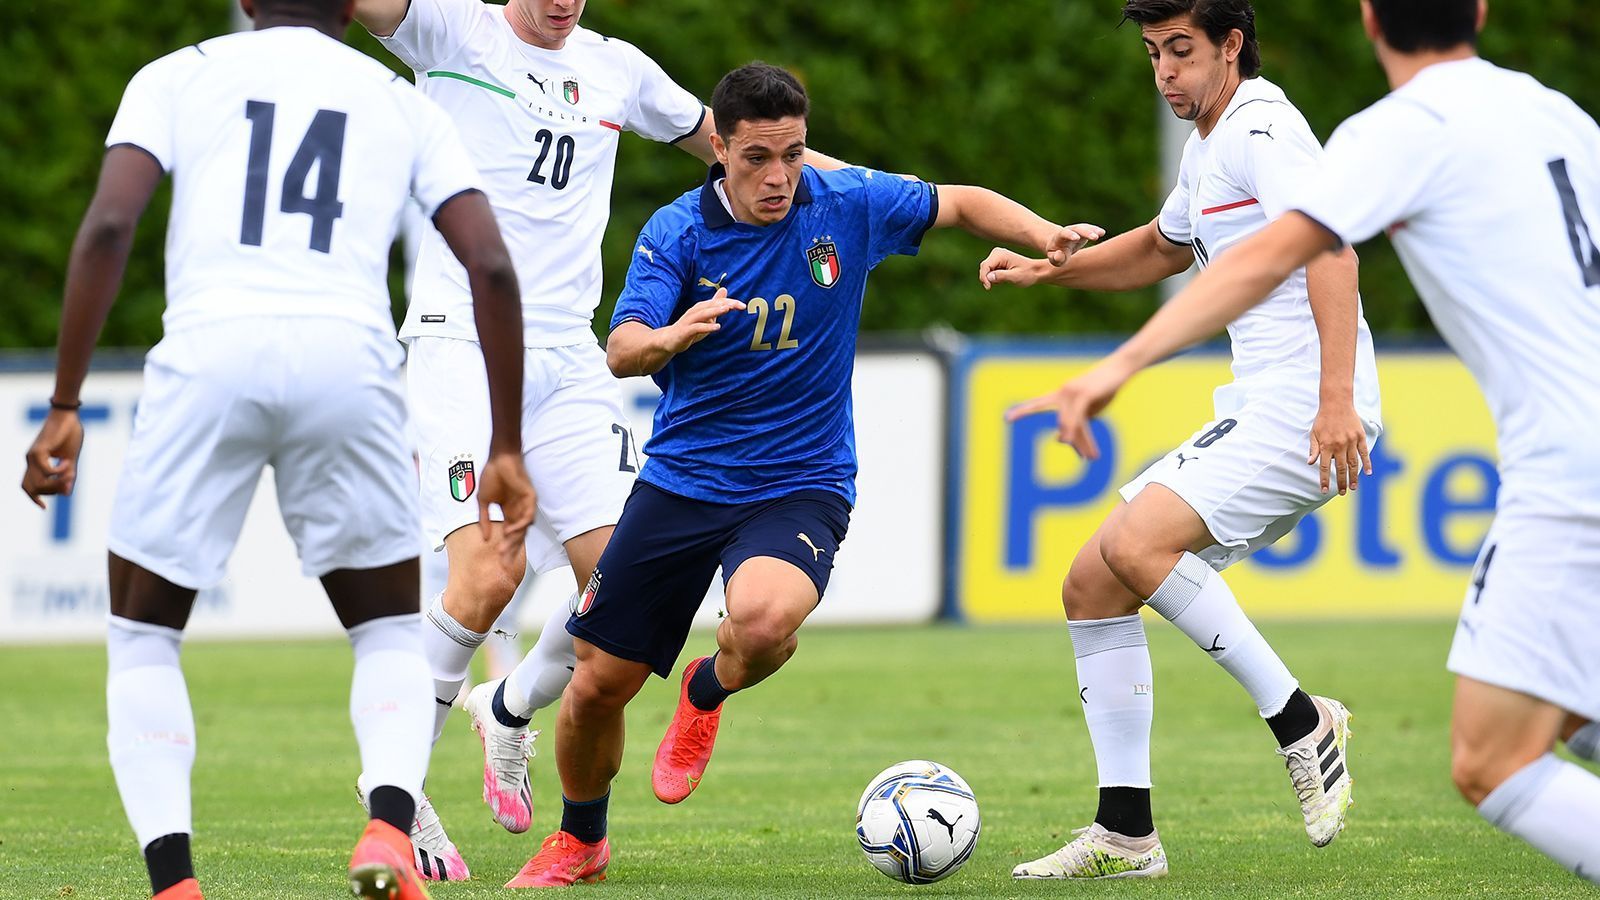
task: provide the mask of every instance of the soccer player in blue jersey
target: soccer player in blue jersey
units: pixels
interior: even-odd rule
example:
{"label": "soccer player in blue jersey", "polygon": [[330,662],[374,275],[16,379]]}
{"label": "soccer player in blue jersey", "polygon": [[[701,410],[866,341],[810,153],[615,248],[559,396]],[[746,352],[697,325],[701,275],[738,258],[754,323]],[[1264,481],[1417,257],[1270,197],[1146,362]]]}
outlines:
{"label": "soccer player in blue jersey", "polygon": [[653,782],[661,801],[679,803],[698,785],[710,756],[724,698],[774,674],[795,651],[797,629],[819,602],[848,527],[856,470],[850,388],[860,312],[869,271],[891,254],[915,254],[929,227],[957,226],[979,236],[1047,251],[1061,229],[1014,202],[980,187],[942,186],[859,168],[825,172],[803,165],[809,102],[801,84],[781,68],[755,62],[725,75],[713,94],[715,164],[704,184],[654,214],[639,239],[606,346],[609,366],[617,376],[652,375],[663,391],[645,464],[609,544],[566,626],[576,639],[578,664],[559,711],[556,757],[565,797],[562,824],[510,886],[558,885],[602,879],[610,854],[605,835],[608,794],[623,753],[623,709],[652,673],[668,676],[719,564],[726,578],[726,616],[717,633],[720,652],[687,665],[677,711],[657,754]]}

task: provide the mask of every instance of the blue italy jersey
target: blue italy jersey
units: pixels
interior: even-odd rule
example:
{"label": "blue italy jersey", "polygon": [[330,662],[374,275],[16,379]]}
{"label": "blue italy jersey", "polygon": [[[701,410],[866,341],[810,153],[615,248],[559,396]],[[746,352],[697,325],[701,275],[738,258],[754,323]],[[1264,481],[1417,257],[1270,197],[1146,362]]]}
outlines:
{"label": "blue italy jersey", "polygon": [[737,503],[774,498],[809,488],[835,491],[854,503],[856,463],[851,393],[855,347],[868,273],[890,254],[914,255],[937,214],[937,190],[927,183],[860,168],[824,172],[805,167],[788,216],[766,227],[736,222],[715,191],[724,170],[714,165],[704,185],[656,212],[641,233],[611,326],[634,320],[656,329],[671,324],[696,303],[711,298],[720,286],[748,308],[723,315],[720,329],[671,360],[654,378],[664,395],[656,411],[642,479],[672,493],[706,502]]}

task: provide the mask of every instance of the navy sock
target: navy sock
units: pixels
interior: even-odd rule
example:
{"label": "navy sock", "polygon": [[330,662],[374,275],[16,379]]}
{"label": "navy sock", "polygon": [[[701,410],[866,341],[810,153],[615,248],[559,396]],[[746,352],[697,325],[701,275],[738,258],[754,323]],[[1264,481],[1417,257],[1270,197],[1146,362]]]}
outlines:
{"label": "navy sock", "polygon": [[699,665],[690,679],[687,690],[689,700],[697,709],[708,712],[715,710],[733,692],[724,688],[717,678],[715,672],[715,662],[719,654],[714,654]]}
{"label": "navy sock", "polygon": [[570,834],[582,842],[592,844],[604,839],[607,832],[607,814],[609,799],[609,792],[595,800],[579,802],[572,801],[562,796],[563,809],[560,830]]}
{"label": "navy sock", "polygon": [[1296,689],[1281,712],[1265,720],[1282,748],[1313,734],[1320,721],[1320,714],[1310,696],[1300,689]]}
{"label": "navy sock", "polygon": [[171,833],[154,840],[143,850],[151,882],[153,894],[157,894],[183,881],[194,877],[189,833]]}
{"label": "navy sock", "polygon": [[503,679],[495,691],[492,701],[492,712],[498,722],[504,726],[514,728],[528,726],[530,719],[516,716],[510,713],[504,704],[505,679]]}
{"label": "navy sock", "polygon": [[404,789],[390,785],[383,785],[373,789],[368,798],[369,809],[371,818],[386,822],[404,833],[409,832],[415,818],[416,802]]}
{"label": "navy sock", "polygon": [[1147,788],[1119,787],[1099,787],[1099,806],[1094,820],[1109,831],[1129,837],[1145,837],[1154,831],[1151,808],[1151,790]]}

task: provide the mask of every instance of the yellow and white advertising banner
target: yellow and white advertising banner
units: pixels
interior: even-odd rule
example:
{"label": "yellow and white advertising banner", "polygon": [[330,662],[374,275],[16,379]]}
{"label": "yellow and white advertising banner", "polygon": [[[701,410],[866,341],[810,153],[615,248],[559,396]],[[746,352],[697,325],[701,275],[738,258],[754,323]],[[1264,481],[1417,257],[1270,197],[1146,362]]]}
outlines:
{"label": "yellow and white advertising banner", "polygon": [[[949,612],[976,623],[1059,618],[1061,581],[1076,552],[1120,499],[1116,490],[1213,418],[1212,389],[1231,380],[1227,354],[1199,352],[1174,359],[1135,377],[1095,426],[1103,456],[1089,463],[1055,440],[1054,416],[1041,414],[1009,425],[1003,419],[1007,407],[1050,390],[1095,362],[1107,347],[1037,342],[976,343],[958,360],[953,379]],[[1460,362],[1443,350],[1387,352],[1378,352],[1385,430],[1372,453],[1373,472],[1354,493],[1334,498],[1278,543],[1228,570],[1228,581],[1244,606],[1255,615],[1304,617],[1445,616],[1457,611],[1493,512],[1497,486],[1493,426],[1477,386]]]}

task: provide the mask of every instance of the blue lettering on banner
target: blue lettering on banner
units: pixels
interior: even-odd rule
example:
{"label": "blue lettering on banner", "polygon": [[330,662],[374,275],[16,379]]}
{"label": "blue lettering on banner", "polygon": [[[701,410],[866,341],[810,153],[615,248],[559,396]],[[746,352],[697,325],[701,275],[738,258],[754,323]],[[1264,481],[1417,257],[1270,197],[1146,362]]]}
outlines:
{"label": "blue lettering on banner", "polygon": [[[1474,563],[1481,547],[1482,536],[1468,546],[1451,545],[1448,535],[1448,522],[1460,513],[1492,513],[1495,507],[1499,483],[1497,470],[1491,461],[1473,454],[1461,453],[1445,458],[1427,478],[1422,492],[1421,515],[1424,537],[1430,552],[1441,561],[1468,567]],[[1449,493],[1449,482],[1456,471],[1470,472],[1476,475],[1477,490],[1473,496],[1459,497]]]}
{"label": "blue lettering on banner", "polygon": [[1357,550],[1360,560],[1367,565],[1378,568],[1397,568],[1401,561],[1401,555],[1383,540],[1384,514],[1384,490],[1386,480],[1402,472],[1405,468],[1400,459],[1389,455],[1386,450],[1387,442],[1379,439],[1368,452],[1373,474],[1361,476],[1356,493]]}
{"label": "blue lettering on banner", "polygon": [[[72,495],[61,495],[53,502],[51,539],[55,543],[65,543],[70,540],[72,517]],[[79,418],[87,431],[88,425],[108,422],[111,416],[110,406],[101,404],[84,404],[79,411]],[[27,421],[31,424],[43,423],[50,411],[48,404],[30,406],[27,411]]]}
{"label": "blue lettering on banner", "polygon": [[1054,417],[1041,415],[1023,418],[1010,425],[1010,444],[1005,561],[1010,569],[1026,569],[1033,564],[1034,521],[1040,511],[1052,507],[1074,506],[1095,501],[1110,486],[1118,453],[1114,434],[1101,419],[1093,419],[1090,424],[1093,436],[1100,449],[1100,459],[1087,462],[1077,480],[1059,484],[1041,484],[1037,479],[1038,452],[1048,434],[1052,440],[1058,426]]}

